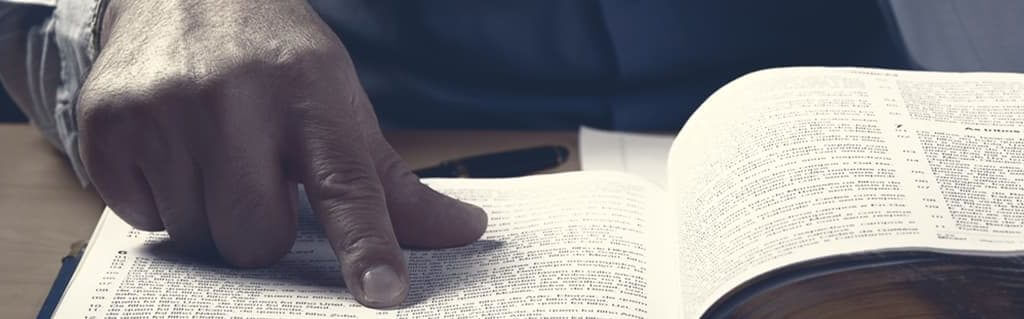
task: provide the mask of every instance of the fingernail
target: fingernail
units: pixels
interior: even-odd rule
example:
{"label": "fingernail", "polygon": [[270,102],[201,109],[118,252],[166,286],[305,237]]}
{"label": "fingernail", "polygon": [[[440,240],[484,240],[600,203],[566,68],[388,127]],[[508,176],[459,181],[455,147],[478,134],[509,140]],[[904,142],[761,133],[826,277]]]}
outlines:
{"label": "fingernail", "polygon": [[393,268],[386,265],[372,267],[365,272],[362,278],[364,298],[365,301],[375,307],[384,307],[395,306],[402,302],[403,283]]}

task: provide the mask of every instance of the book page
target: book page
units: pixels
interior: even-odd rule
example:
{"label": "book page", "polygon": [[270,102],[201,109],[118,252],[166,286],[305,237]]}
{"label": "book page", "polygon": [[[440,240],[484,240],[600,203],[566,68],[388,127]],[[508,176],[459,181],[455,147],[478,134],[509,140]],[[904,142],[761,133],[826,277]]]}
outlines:
{"label": "book page", "polygon": [[676,136],[665,134],[658,134],[608,131],[582,126],[578,130],[579,140],[579,155],[581,170],[585,171],[598,170],[609,170],[625,172],[640,176],[662,187],[666,186],[666,172],[668,152]]}
{"label": "book page", "polygon": [[[362,307],[344,290],[338,262],[306,206],[301,214],[299,238],[289,255],[270,269],[239,269],[190,259],[176,252],[164,233],[145,233],[133,229],[107,210],[102,217],[87,252],[57,310],[57,318],[160,318],[177,317],[292,318],[396,318],[573,316],[603,318],[634,318],[659,317],[663,314],[652,310],[653,296],[672,297],[676,292],[663,292],[675,282],[652,282],[651,258],[672,255],[669,247],[651,244],[650,217],[666,209],[655,207],[664,193],[651,184],[625,174],[588,172],[496,180],[432,179],[427,184],[445,193],[481,206],[489,213],[490,224],[482,239],[468,246],[441,250],[408,251],[406,256],[411,274],[411,288],[407,301],[399,309],[377,310]],[[677,265],[658,265],[666,271]]]}
{"label": "book page", "polygon": [[898,249],[955,250],[1024,253],[1024,109],[1024,76],[1012,74],[963,74],[846,68],[782,68],[751,73],[720,89],[692,116],[673,145],[669,161],[669,195],[679,216],[681,296],[684,317],[696,318],[729,290],[758,275],[793,263],[839,254]]}

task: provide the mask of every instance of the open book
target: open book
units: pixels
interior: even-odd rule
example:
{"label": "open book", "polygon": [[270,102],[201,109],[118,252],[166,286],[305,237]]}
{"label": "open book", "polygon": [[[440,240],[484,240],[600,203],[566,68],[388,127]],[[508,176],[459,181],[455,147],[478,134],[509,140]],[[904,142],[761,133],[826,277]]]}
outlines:
{"label": "open book", "polygon": [[[427,184],[445,193],[483,207],[490,215],[490,226],[481,240],[468,246],[442,250],[407,252],[412,287],[404,307],[388,310],[364,309],[344,291],[337,261],[309,212],[301,213],[299,238],[289,255],[272,268],[241,270],[193,260],[171,250],[165,234],[135,231],[107,210],[98,224],[87,251],[55,315],[60,318],[168,317],[303,318],[319,317],[342,318],[530,317],[681,318],[711,317],[756,298],[752,290],[778,286],[778,278],[811,271],[835,273],[856,256],[900,256],[900,252],[1013,259],[1024,254],[1024,75],[985,73],[962,74],[850,68],[801,68],[773,69],[751,73],[721,88],[700,107],[676,138],[667,161],[668,186],[663,189],[638,177],[614,172],[580,172],[506,179],[434,179]],[[1019,303],[1024,290],[994,286]]]}

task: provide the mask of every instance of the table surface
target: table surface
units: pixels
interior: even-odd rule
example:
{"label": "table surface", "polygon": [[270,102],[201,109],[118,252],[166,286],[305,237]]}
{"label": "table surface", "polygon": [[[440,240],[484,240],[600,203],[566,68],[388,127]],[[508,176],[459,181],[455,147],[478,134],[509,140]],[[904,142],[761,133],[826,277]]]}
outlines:
{"label": "table surface", "polygon": [[[24,124],[0,124],[0,257],[0,318],[23,318],[34,317],[46,296],[60,266],[60,259],[67,254],[72,243],[89,237],[100,215],[104,205],[94,191],[80,187],[64,155],[55,150],[34,128]],[[554,144],[570,148],[570,157],[567,162],[550,171],[579,170],[576,132],[537,132],[475,131],[470,134],[464,131],[394,131],[384,134],[398,152],[413,167],[429,166],[449,158],[532,146]]]}

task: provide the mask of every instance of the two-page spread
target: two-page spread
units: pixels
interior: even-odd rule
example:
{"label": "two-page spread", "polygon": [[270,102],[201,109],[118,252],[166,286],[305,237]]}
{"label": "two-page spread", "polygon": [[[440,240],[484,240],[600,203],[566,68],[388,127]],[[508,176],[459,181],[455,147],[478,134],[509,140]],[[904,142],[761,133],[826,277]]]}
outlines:
{"label": "two-page spread", "polygon": [[608,172],[581,172],[508,179],[435,179],[428,183],[440,191],[483,207],[490,216],[490,226],[480,241],[462,248],[407,252],[413,290],[403,308],[374,311],[360,306],[344,290],[335,258],[312,218],[302,217],[300,236],[288,257],[270,269],[240,270],[190,259],[172,249],[165,234],[136,231],[106,210],[56,315],[60,318],[219,316],[250,318],[312,317],[359,318],[508,317],[696,318],[757,276],[795,264],[845,254],[892,251],[920,251],[997,256],[1024,256],[1024,74],[911,72],[873,69],[802,67],[764,70],[739,78],[713,94],[685,124],[668,157],[667,189],[635,176]]}

